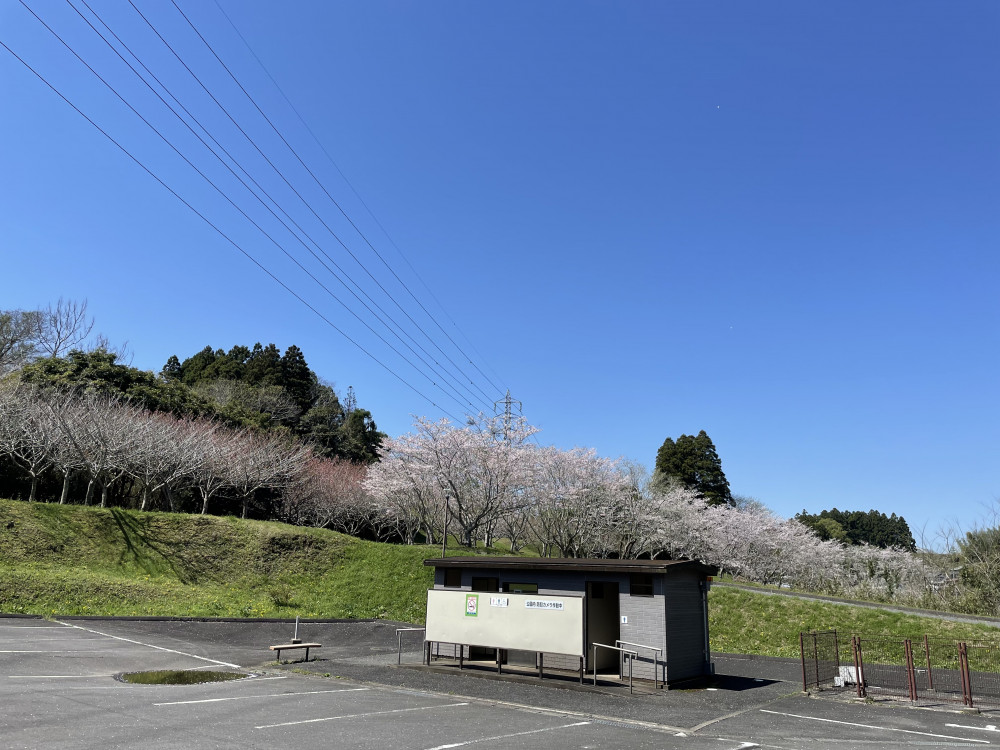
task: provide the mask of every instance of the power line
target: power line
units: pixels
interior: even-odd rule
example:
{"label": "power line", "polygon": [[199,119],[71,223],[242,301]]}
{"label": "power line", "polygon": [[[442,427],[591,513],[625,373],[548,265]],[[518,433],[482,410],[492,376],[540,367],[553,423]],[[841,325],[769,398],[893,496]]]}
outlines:
{"label": "power line", "polygon": [[436,408],[442,411],[454,420],[460,420],[410,383],[335,324],[284,282],[262,263],[178,193],[78,107],[31,65],[10,48],[6,43],[0,40],[0,45],[60,98],[144,171],[256,266],[329,326],[408,388]]}
{"label": "power line", "polygon": [[[427,315],[460,351],[462,350],[439,324],[416,297],[369,240],[366,236],[326,188],[270,119],[213,48],[178,5],[176,0],[171,0],[173,5],[212,54],[226,72],[289,150],[327,197],[331,201],[373,252]],[[369,276],[393,301],[407,317],[426,337],[427,335],[423,330],[394,298],[390,295],[352,252],[347,250]],[[458,369],[462,372],[450,357],[428,336],[437,349]],[[485,391],[479,389],[484,397],[489,398]],[[499,389],[490,381],[491,385],[497,390]],[[135,8],[133,0],[128,1]],[[469,382],[475,385],[471,378]]]}
{"label": "power line", "polygon": [[[266,202],[261,199],[239,174],[237,174],[227,162],[223,159],[219,155],[191,126],[184,118],[180,116],[170,103],[165,100],[155,89],[121,54],[108,40],[79,10],[70,3],[70,5],[90,27],[115,53],[129,68],[150,90],[181,122],[220,162],[241,184],[245,188],[251,193],[272,216],[288,230],[291,235],[333,276],[377,319],[405,346],[426,366],[430,367],[431,371],[435,372],[435,375],[447,377],[442,373],[437,372],[433,366],[431,365],[422,357],[405,341],[374,311],[354,291],[341,277],[326,265],[298,235],[282,220]],[[267,196],[292,224],[315,245],[324,256],[332,263],[354,283],[342,268],[326,253],[322,249],[309,235],[304,229],[291,218],[286,211],[284,211],[274,198],[240,165],[238,160],[223,146],[211,134],[199,120],[191,113],[159,78],[155,76],[142,61],[103,20],[86,2],[86,0],[83,0],[83,4],[88,8],[108,31],[125,49],[137,62],[164,90],[206,134],[233,162],[264,195]],[[377,336],[380,335],[372,329],[366,322],[324,286],[319,284],[357,319]],[[448,386],[454,393],[450,394],[457,402],[461,403],[463,397],[449,383]],[[127,105],[148,125],[162,138],[164,137],[144,118],[140,115],[126,102]],[[253,224],[265,234],[273,242],[277,243],[240,209],[236,208]],[[211,184],[219,190],[216,186],[189,161],[185,159],[194,168]],[[96,73],[91,66],[90,66],[77,55],[77,56],[92,72]],[[383,313],[387,315],[377,303],[371,300]],[[419,371],[419,370],[411,361],[409,364]],[[310,274],[311,278],[320,283],[317,279]],[[100,76],[97,77],[108,85]],[[381,340],[392,348],[384,339]],[[471,402],[465,401],[470,406],[472,406]],[[114,92],[122,98],[117,91]],[[364,290],[359,287],[358,288],[364,293]],[[172,144],[168,144],[173,148]],[[425,373],[420,373],[425,375],[427,377]],[[56,35],[62,41],[62,39]],[[175,152],[178,150],[175,148]]]}
{"label": "power line", "polygon": [[[226,116],[249,143],[328,232],[385,294],[438,350],[442,351],[435,341],[420,327],[391,294],[386,290],[348,246],[327,223],[284,174],[264,152],[257,143],[236,120],[225,106],[218,99],[150,20],[138,8],[133,1],[128,1],[137,14]],[[253,99],[180,8],[174,3],[176,9],[208,49],[279,138],[318,185],[356,230],[358,229],[340,206],[333,198]],[[476,386],[484,398],[483,403],[488,403],[488,396]],[[420,347],[430,358],[430,353]],[[353,283],[361,289],[352,279]],[[461,374],[461,369],[456,367]],[[402,331],[402,327],[396,325]]]}
{"label": "power line", "polygon": [[[465,336],[445,307],[396,243],[392,237],[314,132],[241,32],[217,0],[212,0],[218,9],[300,122],[354,195],[410,270],[459,334],[463,337],[480,359],[489,367],[485,357],[476,348],[473,342]],[[496,391],[505,390],[494,383],[490,378],[461,348],[409,288],[395,273],[389,264],[379,255],[380,260],[390,270],[407,292],[463,356],[487,381]]]}

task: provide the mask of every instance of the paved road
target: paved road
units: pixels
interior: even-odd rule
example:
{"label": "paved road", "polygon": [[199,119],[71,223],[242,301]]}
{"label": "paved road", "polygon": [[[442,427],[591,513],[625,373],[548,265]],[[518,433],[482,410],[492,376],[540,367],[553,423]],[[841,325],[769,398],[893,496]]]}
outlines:
{"label": "paved road", "polygon": [[804,600],[819,601],[907,614],[956,622],[965,622],[986,625],[1000,628],[1000,618],[995,617],[947,612],[902,606],[886,603],[881,603],[850,599],[818,594],[811,594],[771,588],[764,588],[733,583],[715,581],[712,586],[718,588],[729,588],[741,590],[757,594],[780,596]]}
{"label": "paved road", "polygon": [[[554,680],[524,682],[449,669],[434,671],[418,668],[419,645],[405,649],[403,669],[396,666],[395,622],[304,624],[299,635],[325,644],[314,662],[276,664],[266,646],[288,640],[292,626],[273,623],[168,622],[96,620],[56,622],[19,618],[0,618],[0,748],[330,748],[392,748],[400,750],[443,750],[447,748],[662,748],[730,750],[755,747],[776,749],[978,747],[1000,744],[994,717],[909,709],[898,704],[870,704],[808,698],[800,692],[798,664],[789,660],[717,657],[717,679],[710,689],[659,691],[653,695],[629,696],[620,689],[582,689]],[[241,681],[187,686],[139,686],[118,682],[113,676],[124,671],[161,668],[250,670],[257,676]]]}

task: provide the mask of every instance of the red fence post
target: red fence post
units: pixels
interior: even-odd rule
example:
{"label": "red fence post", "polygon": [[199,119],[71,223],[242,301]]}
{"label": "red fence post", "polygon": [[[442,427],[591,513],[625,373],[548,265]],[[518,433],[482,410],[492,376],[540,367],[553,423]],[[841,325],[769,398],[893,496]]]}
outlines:
{"label": "red fence post", "polygon": [[934,690],[932,673],[930,652],[928,636],[925,633],[924,638],[925,653],[927,668],[928,690]]}
{"label": "red fence post", "polygon": [[866,693],[865,684],[863,659],[862,642],[860,636],[855,636],[852,640],[853,644],[855,661],[857,685],[857,694],[859,698],[865,697]]}
{"label": "red fence post", "polygon": [[907,678],[909,697],[911,701],[917,701],[915,674],[912,647],[912,643],[910,639],[904,639],[904,651],[906,664]]}
{"label": "red fence post", "polygon": [[803,692],[808,692],[805,659],[804,638],[805,634],[800,631],[800,646],[803,687]]}
{"label": "red fence post", "polygon": [[962,681],[963,693],[963,703],[969,707],[973,707],[973,701],[971,681],[966,643],[960,641],[959,646],[959,663]]}

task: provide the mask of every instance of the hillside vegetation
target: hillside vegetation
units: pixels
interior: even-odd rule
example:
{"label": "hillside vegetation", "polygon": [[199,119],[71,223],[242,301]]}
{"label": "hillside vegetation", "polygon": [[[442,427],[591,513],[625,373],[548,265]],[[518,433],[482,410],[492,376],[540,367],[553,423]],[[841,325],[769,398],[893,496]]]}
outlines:
{"label": "hillside vegetation", "polygon": [[[145,512],[0,500],[0,612],[45,615],[143,615],[237,617],[381,618],[422,624],[427,590],[432,582],[432,570],[422,560],[440,555],[440,547],[380,544],[333,532],[274,523],[208,516]],[[997,638],[998,629],[846,605],[796,599],[716,587],[709,596],[713,651],[797,657],[800,630],[835,628],[845,631],[974,638]],[[469,554],[469,549],[455,549],[452,554]]]}
{"label": "hillside vegetation", "polygon": [[0,613],[274,617],[381,618],[422,622],[427,589],[432,581],[432,570],[421,563],[436,552],[429,547],[380,545],[330,531],[219,517],[131,511],[0,500]]}

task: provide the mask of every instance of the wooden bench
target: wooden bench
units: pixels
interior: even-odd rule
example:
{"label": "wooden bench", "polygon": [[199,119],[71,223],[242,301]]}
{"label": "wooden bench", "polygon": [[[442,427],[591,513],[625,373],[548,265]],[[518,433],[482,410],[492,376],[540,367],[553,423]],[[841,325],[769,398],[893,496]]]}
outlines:
{"label": "wooden bench", "polygon": [[287,643],[289,644],[274,645],[270,646],[269,649],[277,652],[277,660],[280,661],[280,655],[282,650],[305,649],[305,661],[309,661],[309,648],[321,648],[323,644],[315,643]]}

